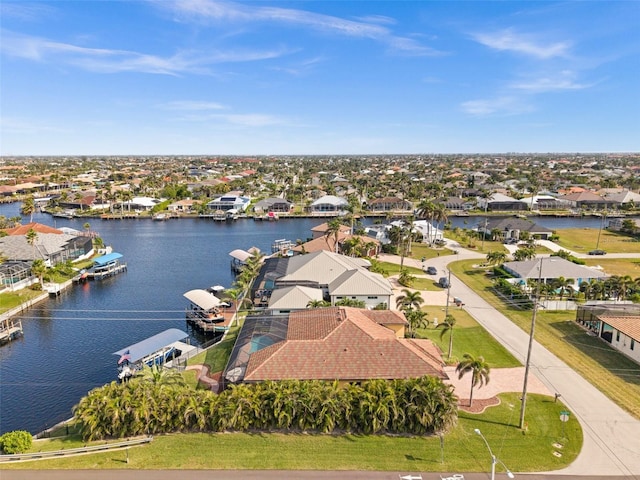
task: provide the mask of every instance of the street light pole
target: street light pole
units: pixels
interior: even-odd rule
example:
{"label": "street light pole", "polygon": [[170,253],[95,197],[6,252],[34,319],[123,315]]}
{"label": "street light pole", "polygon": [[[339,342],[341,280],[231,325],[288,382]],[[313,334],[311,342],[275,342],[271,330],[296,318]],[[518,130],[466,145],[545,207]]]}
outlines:
{"label": "street light pole", "polygon": [[495,480],[495,467],[498,462],[502,464],[505,469],[507,476],[511,479],[515,478],[514,474],[510,471],[502,461],[498,460],[496,456],[494,455],[490,446],[488,442],[480,430],[476,428],[474,432],[482,438],[491,456],[492,461],[491,468],[491,480]]}

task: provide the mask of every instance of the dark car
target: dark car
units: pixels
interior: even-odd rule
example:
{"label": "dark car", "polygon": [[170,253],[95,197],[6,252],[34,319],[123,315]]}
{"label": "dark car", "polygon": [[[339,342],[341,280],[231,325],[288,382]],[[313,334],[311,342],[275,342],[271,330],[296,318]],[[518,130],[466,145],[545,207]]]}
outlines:
{"label": "dark car", "polygon": [[596,249],[588,252],[588,255],[605,255],[606,253],[606,251],[600,249]]}
{"label": "dark car", "polygon": [[425,269],[425,272],[430,275],[434,275],[437,274],[437,270],[436,267],[432,266],[430,266]]}
{"label": "dark car", "polygon": [[443,288],[447,288],[450,286],[449,281],[447,277],[441,277],[438,282],[438,285]]}

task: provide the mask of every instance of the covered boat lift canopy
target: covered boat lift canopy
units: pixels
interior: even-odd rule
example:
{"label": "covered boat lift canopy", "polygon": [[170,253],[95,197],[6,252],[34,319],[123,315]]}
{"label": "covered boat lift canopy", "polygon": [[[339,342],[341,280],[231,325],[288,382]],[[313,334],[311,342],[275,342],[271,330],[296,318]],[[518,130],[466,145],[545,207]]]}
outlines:
{"label": "covered boat lift canopy", "polygon": [[123,257],[123,255],[119,253],[114,252],[98,257],[96,257],[93,261],[95,266],[102,267]]}
{"label": "covered boat lift canopy", "polygon": [[219,306],[222,303],[221,300],[212,293],[202,289],[195,289],[187,292],[182,295],[197,306],[207,311]]}
{"label": "covered boat lift canopy", "polygon": [[248,252],[241,249],[235,249],[228,254],[236,260],[243,263],[247,261],[252,255]]}
{"label": "covered boat lift canopy", "polygon": [[188,338],[188,334],[181,330],[173,328],[167,330],[115,352],[112,354],[120,356],[129,355],[128,362],[135,363],[157,352],[162,350],[172,344]]}

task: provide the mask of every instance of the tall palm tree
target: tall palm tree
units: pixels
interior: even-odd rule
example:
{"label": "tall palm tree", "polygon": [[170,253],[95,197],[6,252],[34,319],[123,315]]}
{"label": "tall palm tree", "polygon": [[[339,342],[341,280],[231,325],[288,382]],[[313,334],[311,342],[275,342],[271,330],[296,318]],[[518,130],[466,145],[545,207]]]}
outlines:
{"label": "tall palm tree", "polygon": [[333,251],[338,254],[338,241],[341,228],[341,222],[337,217],[327,222],[327,229],[325,232],[325,239],[329,246],[329,238],[333,238],[334,243],[333,247]]}
{"label": "tall palm tree", "polygon": [[483,356],[478,356],[477,358],[468,353],[465,353],[462,359],[456,368],[459,380],[467,373],[471,373],[471,380],[470,401],[469,406],[472,406],[473,395],[473,391],[476,386],[482,387],[484,385],[489,383],[490,379],[490,368]]}
{"label": "tall palm tree", "polygon": [[43,278],[47,270],[46,265],[42,259],[36,259],[32,262],[31,269],[32,274],[38,277],[41,285],[45,285],[44,284]]}
{"label": "tall palm tree", "polygon": [[396,298],[396,307],[401,310],[412,309],[419,309],[424,302],[420,291],[411,291],[407,289],[402,289],[402,294]]}
{"label": "tall palm tree", "polygon": [[32,194],[24,199],[20,209],[21,214],[26,216],[26,215],[30,216],[30,223],[33,222],[33,215],[36,211],[35,200]]}
{"label": "tall palm tree", "polygon": [[38,237],[38,233],[32,228],[30,228],[28,232],[27,232],[25,236],[28,244],[32,246],[34,253],[34,257],[35,259],[36,244]]}
{"label": "tall palm tree", "polygon": [[456,320],[454,316],[449,314],[445,317],[444,321],[440,324],[438,324],[436,328],[441,328],[440,338],[441,340],[448,331],[449,334],[449,341],[447,358],[451,359],[452,350],[453,344],[453,335],[454,327],[456,323]]}

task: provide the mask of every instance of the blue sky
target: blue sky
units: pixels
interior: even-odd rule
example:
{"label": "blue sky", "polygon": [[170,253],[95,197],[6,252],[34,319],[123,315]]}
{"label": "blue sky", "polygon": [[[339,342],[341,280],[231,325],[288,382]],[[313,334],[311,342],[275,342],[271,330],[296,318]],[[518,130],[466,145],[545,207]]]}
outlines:
{"label": "blue sky", "polygon": [[0,102],[2,155],[287,154],[378,154],[536,152],[640,152],[640,1],[529,2],[509,1],[358,1],[220,2],[212,0],[84,1],[35,2],[3,0],[0,4]]}

